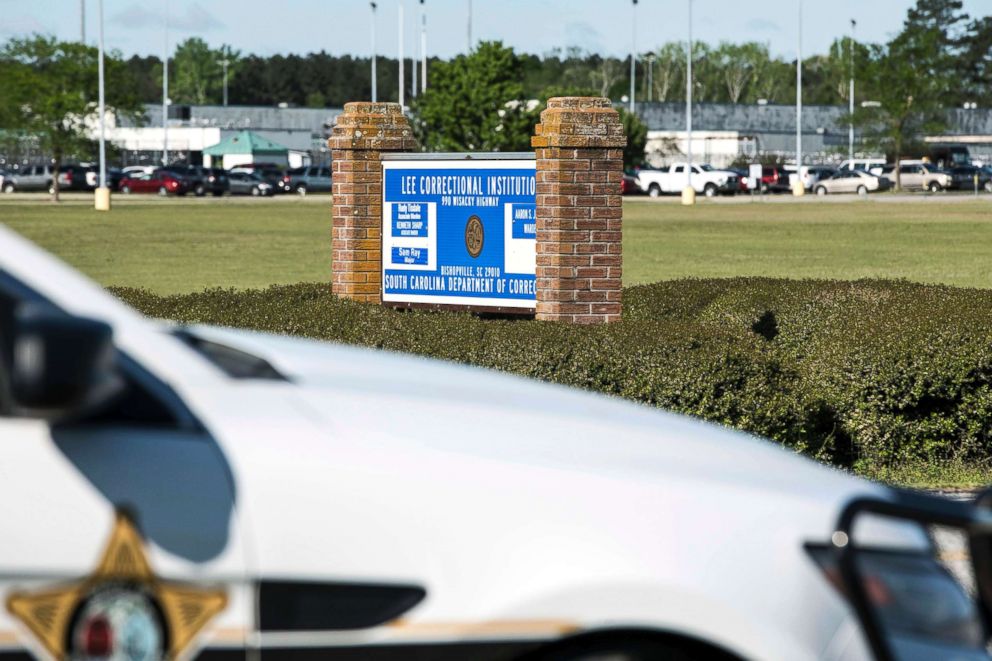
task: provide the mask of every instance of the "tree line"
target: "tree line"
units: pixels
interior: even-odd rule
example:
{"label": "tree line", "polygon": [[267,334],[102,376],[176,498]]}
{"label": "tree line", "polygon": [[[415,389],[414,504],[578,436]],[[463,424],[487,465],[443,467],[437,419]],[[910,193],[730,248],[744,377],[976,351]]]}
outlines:
{"label": "tree line", "polygon": [[[876,63],[886,52],[905,57],[922,56],[928,68],[913,67],[943,81],[951,81],[940,102],[951,108],[969,102],[992,106],[992,16],[972,18],[963,13],[961,0],[928,0],[909,10],[900,36],[885,44],[862,43],[845,37],[835,40],[827,52],[803,59],[804,102],[815,105],[847,105],[851,73],[859,82],[856,100],[874,100]],[[223,74],[220,61],[229,60],[229,103],[237,105],[275,105],[282,103],[304,107],[340,107],[346,102],[371,97],[371,59],[323,52],[267,56],[243,55],[227,46],[212,48],[200,38],[191,38],[177,45],[170,67],[170,95],[174,103],[216,104],[222,101]],[[795,62],[774,55],[766,44],[756,42],[711,44],[693,43],[693,98],[699,102],[754,104],[761,100],[774,104],[791,104],[795,98]],[[537,55],[520,53],[518,72],[525,96],[537,99],[550,86],[580,87],[617,100],[630,92],[630,58],[605,57],[574,48]],[[685,100],[686,43],[671,42],[637,56],[637,99],[675,102]],[[139,84],[138,95],[144,102],[160,102],[162,66],[158,56],[133,56],[125,62]],[[380,101],[397,101],[398,62],[393,58],[379,57],[376,71]],[[923,38],[933,50],[931,54],[906,51],[906,42]],[[407,59],[406,99],[413,98],[409,73],[414,62]],[[438,60],[432,57],[428,65],[430,79]]]}
{"label": "tree line", "polygon": [[[857,101],[872,100],[870,105],[859,104],[852,120],[862,128],[867,150],[882,151],[895,160],[916,148],[923,133],[940,131],[946,119],[946,109],[968,103],[992,106],[992,16],[972,19],[964,13],[961,0],[919,0],[908,12],[900,32],[887,43],[869,44],[839,38],[827,52],[804,60],[804,99],[810,104],[846,104],[851,71],[859,82]],[[427,92],[416,99],[410,94],[413,121],[423,146],[430,150],[525,150],[544,100],[554,95],[577,94],[600,95],[619,100],[629,90],[628,61],[572,50],[539,56],[517,53],[497,42],[478,44],[472,53],[447,60],[430,60]],[[221,102],[224,82],[222,61],[227,61],[230,104],[332,107],[371,96],[370,60],[324,53],[263,57],[242,54],[227,46],[213,48],[197,37],[179,44],[170,66],[170,96],[173,103],[207,104]],[[30,137],[57,162],[92,151],[87,121],[95,113],[96,49],[81,44],[38,36],[10,39],[0,50],[0,143]],[[772,56],[766,46],[757,43],[707,45],[693,44],[694,99],[700,102],[753,103],[763,98],[769,103],[792,103],[795,93],[794,64]],[[114,112],[140,116],[140,103],[161,101],[162,64],[155,56],[123,58],[118,51],[107,55],[108,107]],[[685,89],[685,45],[674,42],[640,58],[639,99],[680,101]],[[636,116],[623,117],[631,142],[624,159],[630,167],[642,160],[646,129]],[[382,101],[396,100],[397,61],[380,58],[378,83]]]}

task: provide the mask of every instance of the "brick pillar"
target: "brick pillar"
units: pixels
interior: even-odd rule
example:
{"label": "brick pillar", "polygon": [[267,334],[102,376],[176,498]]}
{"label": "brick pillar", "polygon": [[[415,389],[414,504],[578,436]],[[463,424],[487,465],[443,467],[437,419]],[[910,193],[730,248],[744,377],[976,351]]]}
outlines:
{"label": "brick pillar", "polygon": [[381,230],[382,188],[381,153],[413,151],[419,148],[408,121],[397,103],[353,102],[345,104],[344,112],[338,116],[328,143],[332,156],[332,292],[341,297],[371,303],[381,303]]}
{"label": "brick pillar", "polygon": [[538,319],[576,323],[602,323],[619,321],[622,311],[622,199],[620,190],[623,173],[622,148],[627,144],[624,129],[617,112],[606,97],[560,97],[550,99],[532,138],[537,160],[536,200],[537,244],[536,278]]}

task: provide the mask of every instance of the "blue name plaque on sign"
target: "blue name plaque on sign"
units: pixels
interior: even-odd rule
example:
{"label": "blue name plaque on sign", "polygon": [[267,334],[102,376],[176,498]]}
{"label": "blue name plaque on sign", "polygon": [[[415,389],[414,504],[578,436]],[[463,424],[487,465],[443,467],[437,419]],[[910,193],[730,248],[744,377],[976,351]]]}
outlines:
{"label": "blue name plaque on sign", "polygon": [[382,297],[383,303],[443,305],[488,308],[511,308],[524,313],[536,308],[536,192],[535,161],[531,159],[466,160],[455,154],[450,160],[438,158],[383,160],[382,266]]}

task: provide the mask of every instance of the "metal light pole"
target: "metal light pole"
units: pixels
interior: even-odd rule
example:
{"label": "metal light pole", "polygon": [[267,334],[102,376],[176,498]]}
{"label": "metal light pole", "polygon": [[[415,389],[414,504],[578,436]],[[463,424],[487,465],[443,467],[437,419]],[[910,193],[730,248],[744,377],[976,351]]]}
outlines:
{"label": "metal light pole", "polygon": [[636,60],[636,12],[637,0],[632,0],[632,37],[630,63],[630,90],[629,109],[631,113],[634,113],[636,108],[635,97]]}
{"label": "metal light pole", "polygon": [[99,130],[99,183],[95,195],[95,210],[100,211],[110,211],[110,192],[106,182],[106,153],[105,130],[105,83],[104,50],[103,7],[103,0],[98,0],[98,33],[99,37],[98,46],[98,108]]}
{"label": "metal light pole", "polygon": [[163,54],[163,70],[162,89],[163,93],[162,104],[163,149],[162,162],[163,165],[168,165],[168,128],[167,124],[168,120],[168,74],[169,52],[169,40],[168,35],[169,21],[169,2],[166,3]]}
{"label": "metal light pole", "polygon": [[472,0],[468,0],[467,34],[467,54],[471,54],[473,45],[472,26]]}
{"label": "metal light pole", "polygon": [[[418,94],[418,69],[419,53],[411,57],[412,80],[411,93],[411,98],[416,98]],[[420,45],[415,40],[416,45],[412,48],[415,54]],[[419,10],[422,14],[423,10],[422,5]]]}
{"label": "metal light pole", "polygon": [[426,12],[424,8],[424,0],[420,0],[421,10],[421,91],[425,93],[427,85],[427,27]]}
{"label": "metal light pole", "polygon": [[851,117],[849,125],[849,158],[852,162],[854,158],[854,128],[853,117],[855,105],[854,94],[855,90],[854,69],[854,56],[853,52],[855,36],[856,22],[853,18],[851,21],[851,36],[849,46],[850,83],[849,90],[849,113]]}
{"label": "metal light pole", "polygon": [[692,104],[693,82],[693,61],[692,52],[693,48],[692,27],[692,0],[687,0],[688,4],[688,43],[686,68],[687,72],[686,83],[686,121],[687,143],[687,164],[686,185],[687,189],[692,190],[691,183],[691,170],[693,158],[692,137]]}
{"label": "metal light pole", "polygon": [[405,107],[404,86],[405,79],[404,64],[404,3],[400,0],[398,7],[398,84],[399,88],[398,95],[399,105],[403,108]]}
{"label": "metal light pole", "polygon": [[651,51],[646,57],[648,65],[647,80],[647,102],[653,102],[653,65],[656,58],[655,54]]}
{"label": "metal light pole", "polygon": [[223,68],[223,106],[226,107],[228,106],[228,68],[231,62],[229,59],[226,58],[220,61]]}
{"label": "metal light pole", "polygon": [[797,113],[796,124],[796,150],[797,178],[793,190],[794,196],[802,196],[805,191],[801,176],[802,160],[802,0],[797,0],[798,12],[798,25],[796,87],[796,109]]}
{"label": "metal light pole", "polygon": [[376,41],[376,14],[377,4],[374,2],[370,2],[371,12],[371,48],[372,52],[371,65],[371,99],[373,103],[377,101],[377,64]]}
{"label": "metal light pole", "polygon": [[85,45],[86,41],[86,23],[85,0],[80,0],[80,15],[81,43]]}
{"label": "metal light pole", "polygon": [[687,145],[686,185],[682,193],[682,204],[688,206],[695,204],[695,191],[692,186],[691,178],[693,158],[692,139],[692,102],[693,80],[692,66],[693,54],[692,21],[692,0],[687,0],[688,10],[688,41],[686,71],[686,123]]}

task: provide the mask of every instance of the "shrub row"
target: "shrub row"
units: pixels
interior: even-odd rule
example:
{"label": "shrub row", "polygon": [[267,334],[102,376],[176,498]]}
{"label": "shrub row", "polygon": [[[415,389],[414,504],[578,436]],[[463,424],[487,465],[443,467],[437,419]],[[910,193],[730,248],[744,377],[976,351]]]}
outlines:
{"label": "shrub row", "polygon": [[467,314],[398,311],[336,299],[324,284],[306,284],[245,291],[219,290],[165,297],[134,289],[115,289],[115,294],[148,315],[190,323],[207,323],[322,339],[414,353],[491,368],[598,391],[689,414],[775,439],[792,448],[842,466],[872,471],[911,461],[984,461],[992,448],[992,292],[889,281],[802,281],[743,278],[717,280],[680,280],[626,289],[624,322],[607,326],[585,327],[529,321],[481,319]]}

